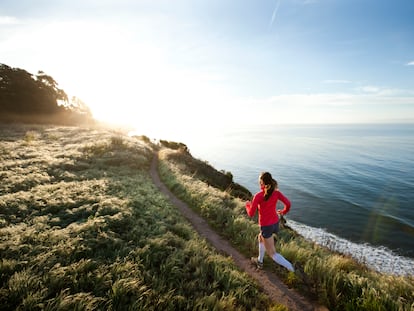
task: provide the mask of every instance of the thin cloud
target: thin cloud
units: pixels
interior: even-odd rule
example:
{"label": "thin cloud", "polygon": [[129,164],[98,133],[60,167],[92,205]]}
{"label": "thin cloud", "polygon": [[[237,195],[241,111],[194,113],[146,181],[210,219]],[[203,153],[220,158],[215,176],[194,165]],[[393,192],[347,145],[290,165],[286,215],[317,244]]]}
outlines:
{"label": "thin cloud", "polygon": [[[252,109],[259,107],[267,113],[260,120],[261,123],[275,124],[299,124],[312,123],[316,124],[329,123],[360,123],[389,122],[397,120],[402,121],[414,111],[414,96],[409,95],[393,97],[374,94],[332,93],[319,93],[299,94],[290,94],[280,95],[264,98],[251,98],[237,105],[237,109],[234,109],[235,120],[243,120],[244,123],[254,124],[256,121],[250,117]],[[378,107],[376,106],[387,107],[383,110],[376,110],[374,114],[369,107]],[[413,122],[412,118],[407,121]]]}
{"label": "thin cloud", "polygon": [[414,61],[411,61],[406,64],[408,66],[414,66]]}
{"label": "thin cloud", "polygon": [[368,86],[364,86],[356,88],[356,91],[360,92],[362,94],[366,94],[371,95],[388,97],[391,96],[411,96],[411,98],[414,94],[414,92],[410,90],[398,89],[392,88],[388,88],[376,86],[366,85]]}
{"label": "thin cloud", "polygon": [[271,28],[273,25],[275,21],[277,13],[279,9],[280,5],[280,0],[278,0],[276,3],[276,5],[272,15],[271,20],[269,24],[269,28]]}
{"label": "thin cloud", "polygon": [[358,94],[348,93],[333,93],[289,94],[272,96],[267,98],[259,99],[250,99],[251,103],[256,103],[275,105],[279,107],[285,106],[298,107],[317,106],[321,107],[332,106],[342,106],[365,105],[374,105],[379,103],[393,106],[397,104],[404,105],[414,105],[414,92],[400,90],[382,89],[375,89],[375,93],[373,87],[368,89],[372,92]]}
{"label": "thin cloud", "polygon": [[334,79],[330,79],[328,80],[324,80],[323,83],[330,84],[347,84],[352,83],[351,81],[347,80],[340,80]]}
{"label": "thin cloud", "polygon": [[[363,93],[359,94],[345,93],[284,94],[261,99],[255,98],[249,99],[248,106],[250,106],[250,111],[259,107],[267,112],[265,117],[261,118],[261,122],[268,123],[319,123],[358,123],[390,121],[395,120],[406,121],[407,115],[411,115],[414,110],[414,95],[408,92],[399,96],[388,96],[375,93]],[[366,111],[371,107],[378,107],[376,106],[389,107],[383,110],[376,110],[374,113]],[[244,109],[248,112],[243,117],[249,116],[248,109]],[[374,91],[374,87],[372,87],[371,91]],[[298,111],[303,112],[298,115]],[[412,122],[412,118],[407,121]]]}
{"label": "thin cloud", "polygon": [[10,25],[19,24],[19,20],[17,18],[10,16],[0,16],[0,25]]}
{"label": "thin cloud", "polygon": [[376,94],[380,93],[381,90],[382,89],[376,86],[364,86],[357,89],[364,93]]}
{"label": "thin cloud", "polygon": [[318,2],[318,0],[304,0],[303,3],[304,5],[313,4]]}

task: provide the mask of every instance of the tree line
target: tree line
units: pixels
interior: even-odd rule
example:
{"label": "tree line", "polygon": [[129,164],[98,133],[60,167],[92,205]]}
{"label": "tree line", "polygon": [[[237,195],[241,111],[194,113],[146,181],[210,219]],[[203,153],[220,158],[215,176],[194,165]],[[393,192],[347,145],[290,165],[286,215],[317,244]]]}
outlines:
{"label": "tree line", "polygon": [[72,125],[89,123],[94,123],[91,111],[88,106],[75,96],[70,99],[63,89],[59,88],[58,84],[53,78],[42,71],[38,71],[37,75],[32,74],[23,69],[17,68],[13,68],[4,64],[0,64],[0,121],[7,122],[17,122],[46,123]]}

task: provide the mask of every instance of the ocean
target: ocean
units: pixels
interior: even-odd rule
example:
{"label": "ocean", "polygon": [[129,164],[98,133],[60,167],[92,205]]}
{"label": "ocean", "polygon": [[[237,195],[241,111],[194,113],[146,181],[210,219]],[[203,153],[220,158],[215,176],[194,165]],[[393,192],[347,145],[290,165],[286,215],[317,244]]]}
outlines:
{"label": "ocean", "polygon": [[292,201],[291,212],[286,216],[288,224],[306,238],[335,250],[349,255],[381,272],[402,275],[414,275],[414,124],[372,124],[370,125],[273,125],[249,126],[206,130],[199,133],[192,131],[177,136],[174,140],[185,143],[194,157],[208,162],[217,169],[232,173],[234,181],[246,187],[253,193],[259,191],[258,178],[261,171],[269,171],[278,182],[280,190]]}

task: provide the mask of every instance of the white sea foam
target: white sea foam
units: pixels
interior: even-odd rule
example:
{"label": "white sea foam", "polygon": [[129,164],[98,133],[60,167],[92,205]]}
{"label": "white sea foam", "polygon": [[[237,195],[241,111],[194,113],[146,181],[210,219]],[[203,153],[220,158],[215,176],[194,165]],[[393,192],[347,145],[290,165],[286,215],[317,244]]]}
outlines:
{"label": "white sea foam", "polygon": [[367,244],[360,244],[349,241],[332,234],[321,228],[314,228],[288,219],[287,224],[293,229],[305,238],[330,249],[352,257],[358,261],[379,272],[388,274],[399,275],[414,275],[414,259],[406,257],[400,256],[389,249],[385,247],[377,247]]}

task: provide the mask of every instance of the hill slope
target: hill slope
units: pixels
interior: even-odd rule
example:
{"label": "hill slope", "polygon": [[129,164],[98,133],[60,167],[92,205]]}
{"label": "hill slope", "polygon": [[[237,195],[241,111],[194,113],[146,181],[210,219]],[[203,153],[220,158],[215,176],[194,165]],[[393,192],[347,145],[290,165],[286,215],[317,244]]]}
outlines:
{"label": "hill slope", "polygon": [[[151,144],[145,137],[129,137],[109,130],[65,127],[19,125],[0,125],[0,309],[63,310],[85,309],[130,310],[287,310],[271,301],[251,278],[237,268],[233,260],[220,254],[196,233],[179,211],[153,184],[149,171],[153,153],[160,147]],[[290,230],[281,230],[277,242],[277,249],[287,258],[303,266],[308,278],[305,282],[265,259],[266,272],[276,272],[285,283],[333,310],[411,310],[413,305],[414,277],[397,277],[378,274],[342,255],[333,253],[305,240]],[[216,178],[218,172],[201,161],[195,159],[185,150],[165,148],[160,151],[159,172],[162,180],[172,192],[204,218],[222,237],[247,258],[256,253],[257,224],[246,217],[243,201],[236,197],[247,195],[242,188],[229,183],[229,178]]]}
{"label": "hill slope", "polygon": [[126,310],[193,310],[198,309],[249,310],[270,308],[272,303],[246,274],[238,270],[232,260],[219,254],[197,235],[190,225],[157,189],[152,182],[149,171],[154,146],[142,140],[119,135],[110,131],[65,127],[29,126],[1,126],[0,149],[0,309],[64,310],[85,309]]}

